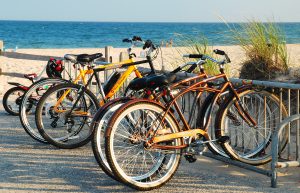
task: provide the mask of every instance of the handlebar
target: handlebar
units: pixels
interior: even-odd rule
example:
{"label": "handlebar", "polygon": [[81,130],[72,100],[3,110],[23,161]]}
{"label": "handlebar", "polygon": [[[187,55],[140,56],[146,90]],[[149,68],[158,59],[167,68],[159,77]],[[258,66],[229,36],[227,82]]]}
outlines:
{"label": "handlebar", "polygon": [[143,47],[143,49],[149,48],[153,48],[151,49],[155,50],[157,49],[155,45],[153,44],[151,40],[147,40],[144,42],[140,36],[133,36],[133,38],[132,39],[126,38],[122,40],[122,42],[134,44],[136,42],[140,42],[144,44]]}
{"label": "handlebar", "polygon": [[142,37],[137,36],[133,36],[133,38],[132,39],[126,38],[121,41],[127,43],[139,42],[143,42],[144,41],[140,38]]}
{"label": "handlebar", "polygon": [[141,41],[142,42],[143,41],[140,36],[133,36],[132,41]]}
{"label": "handlebar", "polygon": [[152,42],[151,40],[147,40],[144,44],[143,49],[145,50],[147,48],[152,48],[154,51],[156,48],[156,47]]}
{"label": "handlebar", "polygon": [[221,61],[219,61],[207,55],[199,54],[193,54],[183,55],[183,57],[194,58],[200,59],[200,61],[198,62],[205,60],[209,60],[220,65],[227,64],[225,63],[230,63],[231,61],[227,54],[226,55],[225,51],[220,50],[217,49],[213,50],[213,52],[218,55],[221,55],[225,57],[225,60]]}
{"label": "handlebar", "polygon": [[214,53],[218,55],[223,55],[225,57],[226,61],[226,63],[230,63],[231,61],[227,54],[225,53],[226,52],[218,49],[216,49],[212,51],[214,52]]}

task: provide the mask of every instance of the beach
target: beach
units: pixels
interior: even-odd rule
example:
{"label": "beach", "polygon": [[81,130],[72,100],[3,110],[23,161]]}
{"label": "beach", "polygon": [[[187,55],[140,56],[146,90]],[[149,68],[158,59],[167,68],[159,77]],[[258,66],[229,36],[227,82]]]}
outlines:
{"label": "beach", "polygon": [[[105,53],[105,48],[79,48],[73,49],[26,49],[8,50],[0,56],[0,67],[3,73],[0,77],[1,85],[0,90],[0,94],[4,94],[11,86],[6,81],[22,83],[29,86],[31,82],[23,78],[23,74],[35,73],[38,74],[42,71],[50,57],[61,58],[66,54],[84,54]],[[162,47],[162,54],[159,54],[154,62],[156,70],[161,70],[163,62],[166,70],[171,70],[183,63],[182,54],[188,54],[189,49],[180,47]],[[218,48],[227,52],[232,62],[227,66],[230,77],[239,77],[239,72],[242,62],[246,60],[245,52],[238,46],[214,46],[214,49]],[[290,76],[294,78],[300,77],[300,44],[291,44],[287,45],[290,58]],[[113,62],[119,62],[119,57],[121,52],[126,52],[127,48],[110,48],[110,56],[112,56]],[[134,48],[133,52],[134,52],[139,56],[142,49],[138,48]],[[145,64],[139,66],[145,67],[149,66]],[[142,60],[139,57],[135,60]]]}

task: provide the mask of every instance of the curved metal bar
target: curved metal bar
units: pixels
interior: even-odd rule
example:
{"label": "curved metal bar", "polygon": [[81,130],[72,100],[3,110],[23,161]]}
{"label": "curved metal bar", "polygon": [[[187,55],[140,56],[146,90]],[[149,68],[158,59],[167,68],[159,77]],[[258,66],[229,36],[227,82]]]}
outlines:
{"label": "curved metal bar", "polygon": [[[271,148],[272,152],[271,173],[272,173],[271,178],[271,187],[276,188],[277,186],[277,176],[278,150],[279,135],[281,134],[283,129],[292,122],[298,120],[300,120],[300,114],[296,114],[296,115],[291,116],[283,120],[276,130],[274,132],[272,138],[272,144]],[[299,137],[298,135],[297,137]]]}

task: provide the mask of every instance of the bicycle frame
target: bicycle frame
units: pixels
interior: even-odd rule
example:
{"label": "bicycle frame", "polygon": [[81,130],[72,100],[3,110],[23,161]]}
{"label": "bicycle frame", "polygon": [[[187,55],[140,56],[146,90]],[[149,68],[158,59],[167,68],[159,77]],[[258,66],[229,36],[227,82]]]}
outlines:
{"label": "bicycle frame", "polygon": [[[153,68],[153,64],[150,56],[147,56],[145,60],[135,62],[133,58],[126,60],[123,61],[119,63],[114,63],[103,65],[97,66],[97,67],[86,70],[84,70],[80,69],[80,73],[74,82],[75,83],[76,83],[81,79],[82,79],[85,86],[81,87],[83,88],[81,93],[79,93],[79,96],[75,102],[73,108],[72,107],[71,112],[73,111],[80,98],[82,97],[84,92],[87,88],[87,87],[91,82],[94,76],[95,76],[97,84],[103,97],[103,100],[99,101],[101,107],[107,100],[111,99],[124,83],[127,80],[131,73],[135,73],[136,77],[141,78],[142,74],[140,73],[135,65],[141,64],[148,63],[150,64],[151,68]],[[97,72],[103,71],[111,69],[121,68],[124,67],[128,67],[127,69],[121,76],[107,95],[105,95],[98,76]],[[70,92],[71,91],[70,89],[64,92],[64,93],[58,100],[54,107],[54,111],[58,113],[61,113],[66,111],[64,110],[59,110],[58,107],[65,98]],[[92,74],[92,75],[86,83],[85,76],[88,74]],[[75,112],[81,114],[85,114],[85,112]]]}
{"label": "bicycle frame", "polygon": [[[205,79],[199,82],[197,82],[180,92],[174,97],[170,91],[169,94],[170,98],[171,96],[171,100],[167,106],[165,112],[162,117],[160,123],[160,125],[170,111],[171,106],[175,106],[177,112],[180,118],[183,123],[183,127],[181,132],[163,135],[159,136],[155,136],[158,130],[153,131],[153,128],[150,129],[147,135],[148,138],[152,132],[154,133],[152,137],[148,140],[147,144],[149,147],[161,149],[180,149],[189,146],[186,144],[178,147],[174,146],[168,146],[156,145],[156,143],[172,140],[178,138],[187,137],[191,137],[199,134],[203,136],[208,140],[207,128],[196,128],[192,129],[187,122],[179,108],[178,104],[176,100],[180,97],[189,92],[194,91],[199,91],[198,97],[204,92],[211,92],[215,93],[211,107],[211,110],[216,103],[222,93],[228,89],[232,92],[234,96],[237,100],[236,99],[235,105],[237,108],[238,112],[247,123],[255,126],[256,124],[255,120],[248,114],[241,104],[240,99],[238,92],[234,88],[232,84],[228,79],[228,78],[221,67],[221,74]],[[201,73],[200,75],[181,81],[170,86],[169,90],[170,90],[182,84],[198,79],[202,77]],[[221,78],[225,81],[220,88],[214,88],[208,87],[208,83]]]}

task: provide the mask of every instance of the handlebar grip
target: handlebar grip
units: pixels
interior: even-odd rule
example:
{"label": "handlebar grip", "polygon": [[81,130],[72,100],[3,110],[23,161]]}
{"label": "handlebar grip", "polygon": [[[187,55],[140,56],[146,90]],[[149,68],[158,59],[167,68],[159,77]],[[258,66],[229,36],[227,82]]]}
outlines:
{"label": "handlebar grip", "polygon": [[99,58],[103,56],[103,54],[101,53],[97,53],[93,55],[97,58]]}
{"label": "handlebar grip", "polygon": [[141,37],[139,36],[133,36],[132,41],[142,41]]}
{"label": "handlebar grip", "polygon": [[144,45],[143,47],[144,51],[146,48],[150,48],[151,46],[155,51],[156,48],[152,42],[151,40],[147,40]]}
{"label": "handlebar grip", "polygon": [[225,51],[220,50],[216,49],[212,51],[214,52],[214,53],[218,55],[225,55],[226,54]]}
{"label": "handlebar grip", "polygon": [[133,41],[127,38],[125,39],[123,39],[122,42],[131,43]]}
{"label": "handlebar grip", "polygon": [[231,61],[227,54],[226,55],[225,51],[220,50],[216,49],[212,51],[216,54],[225,56],[227,63],[230,63]]}
{"label": "handlebar grip", "polygon": [[174,70],[170,73],[176,73],[182,70],[181,66],[178,67]]}
{"label": "handlebar grip", "polygon": [[194,58],[202,58],[203,56],[203,54],[189,54],[187,55],[183,55],[183,57]]}

